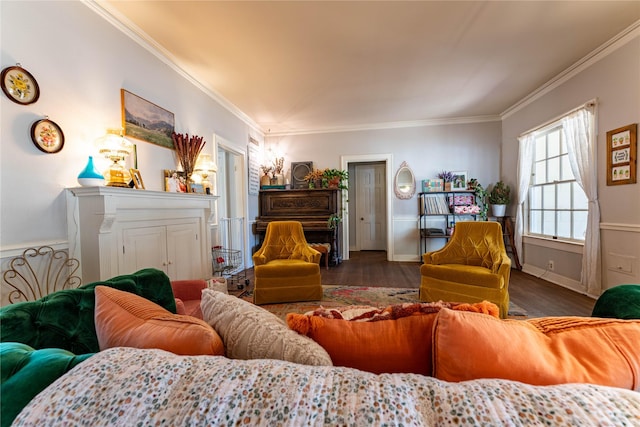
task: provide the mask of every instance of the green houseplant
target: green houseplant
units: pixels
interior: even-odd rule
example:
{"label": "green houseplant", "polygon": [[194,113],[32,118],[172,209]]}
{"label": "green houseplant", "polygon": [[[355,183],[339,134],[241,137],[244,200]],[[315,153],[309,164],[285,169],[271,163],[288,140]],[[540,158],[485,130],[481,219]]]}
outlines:
{"label": "green houseplant", "polygon": [[344,170],[334,169],[325,169],[323,173],[323,182],[325,179],[329,188],[334,188],[347,189],[347,185],[343,182],[348,179],[348,172]]}
{"label": "green houseplant", "polygon": [[480,216],[482,220],[486,221],[487,219],[488,208],[487,197],[487,192],[479,182],[475,178],[471,178],[468,183],[468,189],[473,190],[476,198],[476,202],[480,208]]}
{"label": "green houseplant", "polygon": [[501,217],[505,216],[506,207],[510,202],[510,190],[509,186],[502,181],[498,181],[492,188],[488,195],[489,202],[492,206],[493,215],[497,217]]}

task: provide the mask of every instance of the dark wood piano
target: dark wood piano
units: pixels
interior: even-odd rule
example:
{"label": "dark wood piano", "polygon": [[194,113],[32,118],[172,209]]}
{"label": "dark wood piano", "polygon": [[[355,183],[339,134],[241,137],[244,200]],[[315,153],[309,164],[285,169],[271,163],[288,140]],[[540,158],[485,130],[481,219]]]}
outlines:
{"label": "dark wood piano", "polygon": [[341,193],[339,189],[292,189],[290,190],[261,190],[259,194],[259,214],[254,225],[254,234],[258,235],[260,244],[262,243],[268,223],[274,221],[292,220],[301,222],[305,233],[305,237],[309,243],[331,243],[330,265],[338,265],[341,261],[341,256],[339,236],[340,232],[340,225],[333,229],[329,228],[328,220],[331,215],[340,213]]}

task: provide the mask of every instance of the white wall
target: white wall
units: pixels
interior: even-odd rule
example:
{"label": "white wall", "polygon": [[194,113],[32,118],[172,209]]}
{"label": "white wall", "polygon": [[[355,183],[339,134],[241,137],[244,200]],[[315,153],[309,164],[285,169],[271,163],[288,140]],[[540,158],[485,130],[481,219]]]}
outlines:
{"label": "white wall", "polygon": [[[438,172],[445,170],[454,171],[468,171],[468,178],[477,178],[484,187],[496,182],[500,175],[500,154],[501,126],[499,121],[491,122],[414,127],[288,136],[266,137],[265,145],[285,154],[286,169],[290,162],[313,161],[314,168],[341,168],[341,156],[350,156],[380,154],[391,154],[393,159],[391,175],[392,177],[405,160],[415,174],[418,187],[423,179],[435,178]],[[419,261],[418,230],[418,202],[416,196],[408,200],[400,200],[394,196],[390,199],[392,216],[391,222],[394,232],[392,259],[400,261]]]}
{"label": "white wall", "polygon": [[[203,136],[207,144],[204,149],[213,153],[213,133],[245,150],[249,133],[256,131],[239,117],[223,107],[175,70],[111,24],[93,9],[80,2],[47,1],[37,2],[1,1],[0,6],[1,30],[1,68],[19,63],[31,73],[39,83],[41,95],[37,103],[25,106],[17,104],[1,94],[0,195],[0,256],[9,256],[26,247],[47,243],[64,246],[67,239],[66,211],[64,188],[77,186],[76,176],[86,164],[88,155],[96,154],[93,141],[109,128],[119,128],[121,124],[120,88],[124,88],[174,113],[176,132]],[[174,151],[137,140],[138,165],[147,189],[163,191],[162,170],[177,168]],[[56,154],[45,154],[36,149],[29,136],[31,124],[46,115],[63,129],[65,137],[64,149]]]}
{"label": "white wall", "polygon": [[[635,38],[533,102],[502,120],[502,178],[513,187],[516,180],[516,168],[518,152],[517,136],[576,107],[593,98],[597,98],[598,189],[601,215],[602,290],[624,283],[640,283],[640,183],[614,186],[606,186],[606,132],[627,125],[640,122],[640,36],[636,30]],[[547,241],[537,241],[525,245],[523,257],[526,271],[536,274],[544,274],[544,278],[575,289],[579,287],[582,253],[576,253],[576,247]],[[622,254],[633,270],[629,273],[621,272],[616,268],[620,259],[616,254]],[[549,259],[555,260],[555,273],[545,272],[545,265]]]}

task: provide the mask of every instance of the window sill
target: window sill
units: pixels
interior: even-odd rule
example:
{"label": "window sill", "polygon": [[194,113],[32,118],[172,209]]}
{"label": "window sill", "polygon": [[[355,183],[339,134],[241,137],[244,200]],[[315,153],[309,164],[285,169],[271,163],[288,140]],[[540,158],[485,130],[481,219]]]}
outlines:
{"label": "window sill", "polygon": [[525,235],[523,238],[523,243],[525,244],[537,246],[569,252],[578,254],[582,254],[584,245],[584,243],[566,241],[547,238],[537,236],[533,236]]}

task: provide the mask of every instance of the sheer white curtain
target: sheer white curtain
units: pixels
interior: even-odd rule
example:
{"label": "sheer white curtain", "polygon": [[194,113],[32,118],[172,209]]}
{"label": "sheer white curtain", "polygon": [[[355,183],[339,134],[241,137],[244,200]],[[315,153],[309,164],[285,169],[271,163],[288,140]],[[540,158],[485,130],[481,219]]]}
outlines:
{"label": "sheer white curtain", "polygon": [[600,213],[597,191],[597,172],[594,110],[595,106],[591,105],[573,112],[562,119],[562,124],[570,165],[577,182],[582,188],[588,198],[588,211],[585,241],[583,249],[581,282],[588,294],[599,295],[600,291],[598,276],[598,267],[600,255],[600,235],[599,231]]}
{"label": "sheer white curtain", "polygon": [[522,260],[523,249],[522,238],[524,231],[524,219],[526,214],[525,205],[531,180],[531,176],[533,164],[533,159],[535,136],[534,132],[519,137],[519,153],[517,169],[518,173],[517,199],[515,231],[515,240],[516,250]]}

